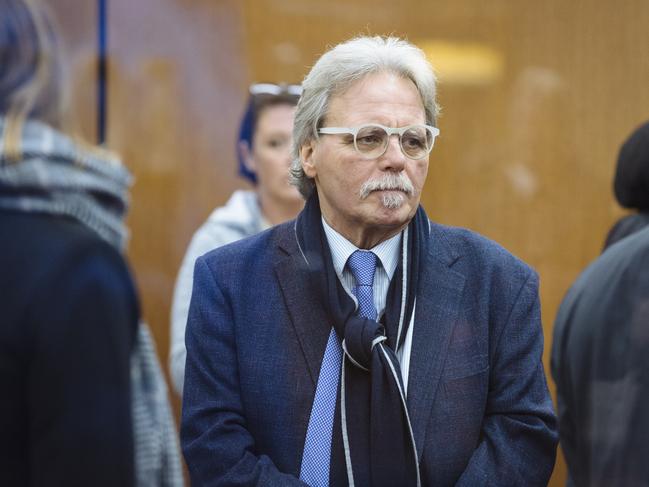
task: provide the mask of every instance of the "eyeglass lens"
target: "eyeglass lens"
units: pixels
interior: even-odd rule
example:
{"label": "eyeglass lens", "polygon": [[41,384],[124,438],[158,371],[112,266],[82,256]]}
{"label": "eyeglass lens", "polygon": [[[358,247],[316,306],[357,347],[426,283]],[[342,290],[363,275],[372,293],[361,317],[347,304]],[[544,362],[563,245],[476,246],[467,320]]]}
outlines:
{"label": "eyeglass lens", "polygon": [[[400,138],[400,145],[401,149],[406,156],[412,159],[420,159],[426,156],[432,148],[433,142],[433,134],[428,128],[423,126],[413,126],[404,131]],[[356,150],[368,158],[380,157],[386,150],[389,142],[389,136],[385,129],[379,126],[370,125],[360,129],[356,135],[355,142]]]}

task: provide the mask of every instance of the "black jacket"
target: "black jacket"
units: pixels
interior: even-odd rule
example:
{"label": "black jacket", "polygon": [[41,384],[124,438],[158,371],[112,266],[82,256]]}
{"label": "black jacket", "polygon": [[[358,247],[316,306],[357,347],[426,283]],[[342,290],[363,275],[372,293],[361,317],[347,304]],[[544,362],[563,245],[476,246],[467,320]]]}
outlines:
{"label": "black jacket", "polygon": [[130,396],[129,357],[135,336],[139,313],[137,298],[129,271],[120,253],[84,226],[68,218],[0,210],[0,485],[58,485],[127,486],[133,484],[134,466]]}
{"label": "black jacket", "polygon": [[580,276],[566,296],[559,310],[555,324],[551,363],[552,373],[557,386],[560,439],[572,481],[578,486],[649,486],[649,413],[649,271],[649,227],[611,246]]}

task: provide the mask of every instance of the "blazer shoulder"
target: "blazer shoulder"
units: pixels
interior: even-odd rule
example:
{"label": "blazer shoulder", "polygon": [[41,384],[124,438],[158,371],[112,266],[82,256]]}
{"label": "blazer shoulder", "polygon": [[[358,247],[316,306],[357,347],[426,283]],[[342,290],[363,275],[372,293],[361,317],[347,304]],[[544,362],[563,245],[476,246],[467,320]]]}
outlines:
{"label": "blazer shoulder", "polygon": [[[563,308],[569,309],[580,296],[585,293],[596,295],[593,300],[600,303],[603,296],[609,296],[618,291],[628,299],[631,292],[645,293],[649,285],[649,227],[623,239],[608,247],[605,251],[586,267],[574,282],[566,294],[559,310],[561,312]],[[598,292],[601,296],[597,296]]]}
{"label": "blazer shoulder", "polygon": [[293,231],[293,220],[270,228],[259,233],[211,250],[199,258],[213,271],[217,269],[221,272],[232,272],[240,274],[246,271],[246,267],[254,266],[262,263],[272,264],[278,260],[278,249],[287,247]]}
{"label": "blazer shoulder", "polygon": [[[1,244],[0,265],[4,272],[0,277],[0,294],[6,297],[12,308],[6,312],[7,321],[14,324],[30,322],[42,332],[50,333],[45,324],[49,324],[52,330],[60,329],[53,325],[74,327],[73,311],[92,319],[88,326],[101,328],[102,324],[121,313],[126,319],[122,321],[115,319],[112,325],[134,335],[139,317],[139,302],[135,285],[127,262],[118,250],[84,225],[70,218],[36,213],[17,213],[11,214],[0,212],[0,228],[13,228],[12,240]],[[100,309],[110,309],[111,313],[101,315]]]}
{"label": "blazer shoulder", "polygon": [[478,269],[482,273],[494,272],[499,273],[505,272],[511,276],[518,276],[526,281],[531,275],[537,277],[536,271],[529,265],[496,242],[474,231],[464,228],[443,225],[431,222],[431,234],[432,252],[437,253],[443,252],[449,255],[454,267]]}
{"label": "blazer shoulder", "polygon": [[66,217],[34,213],[0,212],[0,234],[3,228],[11,229],[12,238],[2,243],[1,266],[10,273],[14,270],[16,275],[24,275],[25,279],[35,283],[46,280],[48,276],[59,274],[73,266],[91,259],[94,266],[104,266],[116,270],[125,280],[130,280],[130,270],[125,259],[118,249],[102,239],[95,232],[76,220]]}

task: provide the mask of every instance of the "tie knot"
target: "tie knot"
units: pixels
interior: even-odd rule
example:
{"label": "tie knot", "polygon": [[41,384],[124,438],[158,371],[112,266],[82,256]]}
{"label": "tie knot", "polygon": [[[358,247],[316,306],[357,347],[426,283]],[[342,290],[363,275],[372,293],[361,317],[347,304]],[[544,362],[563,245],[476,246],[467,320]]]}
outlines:
{"label": "tie knot", "polygon": [[348,258],[348,265],[359,286],[372,286],[377,262],[377,257],[372,251],[357,250]]}

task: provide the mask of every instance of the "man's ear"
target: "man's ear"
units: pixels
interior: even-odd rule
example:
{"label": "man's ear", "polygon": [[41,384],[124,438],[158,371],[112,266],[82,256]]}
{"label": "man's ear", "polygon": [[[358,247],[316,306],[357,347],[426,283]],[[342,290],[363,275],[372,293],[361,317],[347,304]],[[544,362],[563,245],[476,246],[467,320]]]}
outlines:
{"label": "man's ear", "polygon": [[257,173],[256,162],[254,158],[250,147],[247,142],[242,140],[238,142],[238,147],[241,158],[247,170],[253,173]]}
{"label": "man's ear", "polygon": [[311,139],[301,146],[300,151],[300,158],[304,172],[309,178],[315,178],[317,171],[316,172],[315,155],[315,139]]}

